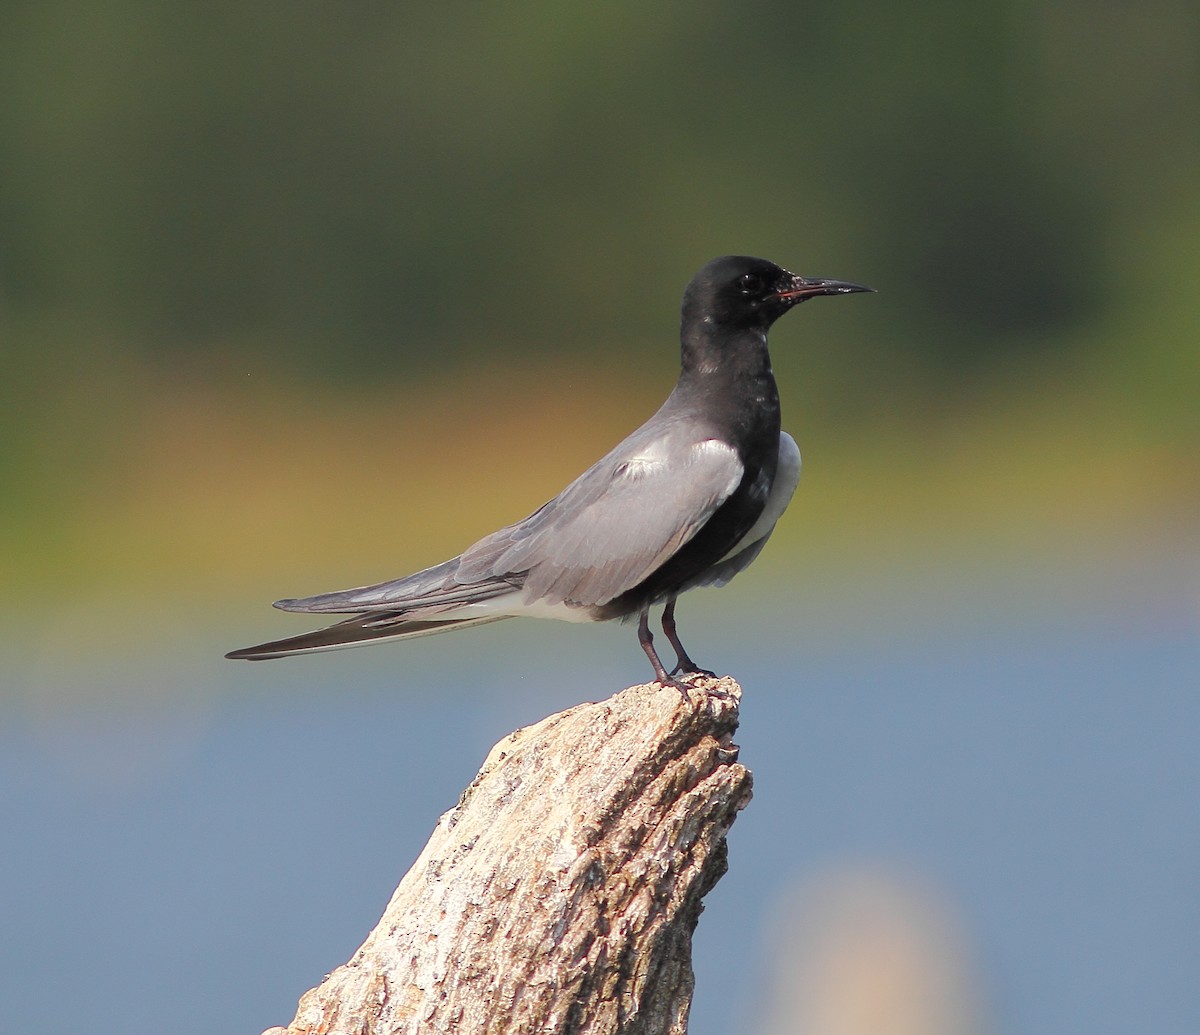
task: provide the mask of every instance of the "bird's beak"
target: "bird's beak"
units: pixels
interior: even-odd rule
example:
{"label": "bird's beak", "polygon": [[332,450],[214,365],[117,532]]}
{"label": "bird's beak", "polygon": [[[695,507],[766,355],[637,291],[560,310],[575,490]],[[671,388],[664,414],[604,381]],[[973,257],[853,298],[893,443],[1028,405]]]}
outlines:
{"label": "bird's beak", "polygon": [[773,297],[791,304],[795,304],[818,295],[836,295],[859,292],[873,292],[874,289],[855,283],[829,279],[813,278],[806,278],[795,276],[790,286],[777,292]]}

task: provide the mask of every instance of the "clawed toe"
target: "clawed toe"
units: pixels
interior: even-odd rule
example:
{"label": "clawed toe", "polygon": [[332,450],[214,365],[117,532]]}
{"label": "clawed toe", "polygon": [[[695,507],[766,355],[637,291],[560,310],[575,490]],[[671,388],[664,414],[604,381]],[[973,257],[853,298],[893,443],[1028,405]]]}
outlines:
{"label": "clawed toe", "polygon": [[677,690],[686,701],[691,702],[690,692],[696,688],[694,685],[676,678],[674,675],[666,674],[665,677],[660,677],[656,678],[655,682],[664,688],[671,687]]}
{"label": "clawed toe", "polygon": [[678,664],[671,672],[671,676],[681,676],[688,677],[697,676],[707,678],[717,678],[717,674],[713,671],[700,668],[692,664]]}

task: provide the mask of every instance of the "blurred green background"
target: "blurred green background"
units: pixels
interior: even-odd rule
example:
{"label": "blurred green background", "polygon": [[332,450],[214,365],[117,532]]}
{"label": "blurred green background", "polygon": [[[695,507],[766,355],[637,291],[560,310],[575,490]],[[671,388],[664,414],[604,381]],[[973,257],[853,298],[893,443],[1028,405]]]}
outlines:
{"label": "blurred green background", "polygon": [[[392,577],[441,560],[541,503],[651,413],[674,383],[679,293],[701,263],[726,252],[761,254],[799,273],[869,283],[879,294],[806,305],[771,335],[786,422],[806,456],[800,493],[761,563],[722,594],[696,594],[680,623],[700,662],[729,668],[746,683],[745,758],[759,776],[756,803],[732,832],[733,865],[701,927],[696,1035],[747,1030],[754,1007],[795,1018],[784,973],[772,998],[758,983],[791,949],[751,951],[795,880],[829,870],[837,887],[864,857],[882,918],[912,914],[903,860],[930,891],[932,917],[980,944],[982,1005],[962,989],[946,995],[956,1021],[894,1030],[1195,1031],[1194,943],[1176,913],[1195,881],[1195,677],[1200,641],[1200,8],[1187,3],[747,3],[185,4],[13,0],[0,6],[0,645],[0,821],[16,847],[0,863],[14,914],[3,962],[22,1031],[72,1010],[68,997],[47,994],[65,968],[93,1001],[124,981],[126,960],[159,967],[112,1018],[112,1031],[156,1030],[164,1010],[194,1000],[197,1032],[285,1022],[297,995],[354,949],[399,873],[493,742],[514,726],[647,675],[629,629],[519,628],[268,668],[221,662],[222,651],[304,628],[265,602]],[[361,847],[347,889],[345,854],[309,831],[317,812]],[[820,948],[799,946],[809,979],[828,991]],[[380,798],[338,797],[356,773]]]}
{"label": "blurred green background", "polygon": [[[0,8],[0,339],[5,369],[0,410],[0,575],[23,606],[78,591],[284,593],[360,570],[365,579],[433,560],[541,502],[652,410],[673,381],[678,295],[693,270],[716,253],[759,253],[801,273],[857,279],[878,288],[878,298],[807,307],[773,339],[787,421],[816,473],[803,532],[821,547],[966,529],[1110,536],[1195,511],[1200,430],[1200,119],[1196,10],[1175,2],[1128,6],[925,3],[891,10],[851,2],[811,11],[780,3],[412,5],[162,5],[12,2]],[[295,563],[317,540],[321,556],[308,572]],[[335,526],[350,516],[363,535],[346,537]],[[371,539],[390,535],[386,559]]]}

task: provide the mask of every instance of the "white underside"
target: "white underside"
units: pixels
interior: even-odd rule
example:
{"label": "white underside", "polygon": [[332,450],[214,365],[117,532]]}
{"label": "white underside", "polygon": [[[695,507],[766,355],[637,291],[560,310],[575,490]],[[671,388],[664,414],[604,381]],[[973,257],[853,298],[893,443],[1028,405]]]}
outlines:
{"label": "white underside", "polygon": [[445,614],[448,619],[477,618],[484,620],[508,617],[526,617],[582,623],[594,621],[588,607],[572,607],[565,603],[542,600],[528,601],[520,589],[485,601],[458,606]]}
{"label": "white underside", "polygon": [[797,487],[801,469],[801,454],[795,441],[787,432],[781,432],[777,468],[764,509],[755,523],[742,538],[721,560],[728,560],[769,535],[791,501]]}

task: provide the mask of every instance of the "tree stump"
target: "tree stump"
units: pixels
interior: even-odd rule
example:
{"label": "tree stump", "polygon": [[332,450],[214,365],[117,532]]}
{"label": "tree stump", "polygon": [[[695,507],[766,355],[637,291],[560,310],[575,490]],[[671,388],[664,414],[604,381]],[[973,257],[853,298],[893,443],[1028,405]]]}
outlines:
{"label": "tree stump", "polygon": [[750,798],[751,774],[736,762],[735,733],[741,690],[729,677],[702,680],[686,701],[677,690],[654,684],[631,687],[602,702],[583,704],[512,733],[497,744],[456,806],[442,816],[425,848],[397,888],[379,923],[352,959],[303,996],[290,1027],[269,1029],[264,1035],[547,1035],[685,1035],[693,985],[691,938],[706,894],[727,869],[726,832]]}

